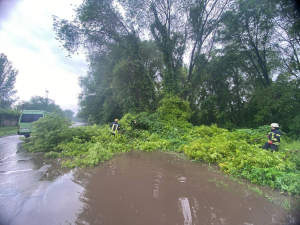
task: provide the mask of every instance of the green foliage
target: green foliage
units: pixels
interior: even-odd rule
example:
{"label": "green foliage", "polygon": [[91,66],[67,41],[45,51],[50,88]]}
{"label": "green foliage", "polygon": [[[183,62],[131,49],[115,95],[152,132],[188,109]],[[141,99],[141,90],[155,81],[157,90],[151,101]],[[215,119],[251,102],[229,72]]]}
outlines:
{"label": "green foliage", "polygon": [[208,179],[209,182],[214,182],[215,183],[217,187],[222,187],[226,189],[229,189],[228,184],[225,183],[225,182],[217,180],[216,178],[212,179]]}
{"label": "green foliage", "polygon": [[65,113],[60,107],[60,106],[55,104],[55,101],[50,99],[44,98],[40,96],[34,96],[28,101],[23,101],[19,103],[17,107],[20,111],[21,109],[30,110],[42,110],[47,112],[59,114],[61,117],[65,117]]}
{"label": "green foliage", "polygon": [[300,119],[299,115],[300,101],[300,82],[295,80],[291,80],[286,76],[282,74],[277,79],[273,85],[269,87],[254,93],[250,106],[254,109],[256,108],[257,112],[254,119],[258,122],[266,123],[270,124],[277,121],[280,125],[283,131],[284,131],[295,138],[300,138]]}
{"label": "green foliage", "polygon": [[68,118],[69,121],[72,121],[73,117],[75,113],[71,110],[67,110],[69,109],[65,110],[64,111],[65,117]]}
{"label": "green foliage", "polygon": [[286,198],[285,200],[282,204],[282,207],[286,209],[287,211],[291,211],[292,209],[292,207],[290,201],[289,202]]}
{"label": "green foliage", "polygon": [[265,136],[269,133],[271,128],[270,127],[269,125],[264,125],[266,126],[261,126],[255,129],[238,129],[234,131],[234,135],[239,139],[241,139],[245,140],[249,143],[261,144],[261,145],[266,142],[266,140]]}
{"label": "green foliage", "polygon": [[83,167],[87,166],[91,167],[99,164],[99,162],[103,162],[108,160],[114,155],[113,152],[108,149],[105,148],[102,144],[97,142],[98,143],[93,144],[93,146],[89,148],[88,152],[83,158],[77,157],[73,160],[68,160],[62,163],[62,166],[65,167],[73,168],[76,167]]}
{"label": "green foliage", "polygon": [[136,118],[136,128],[139,129],[149,130],[151,132],[155,132],[160,134],[164,132],[163,127],[164,129],[164,124],[159,114],[160,113],[149,113],[143,112],[139,114],[138,114]]}
{"label": "green foliage", "polygon": [[157,111],[159,112],[162,119],[162,120],[173,124],[187,121],[191,116],[192,111],[191,110],[189,104],[189,102],[187,101],[182,100],[179,96],[170,94],[166,94],[164,98],[160,101],[160,106]]}
{"label": "green foliage", "polygon": [[40,118],[38,121],[34,122],[33,121],[33,125],[32,129],[36,130],[36,132],[31,134],[32,136],[31,141],[23,144],[24,147],[30,149],[28,150],[32,152],[43,151],[49,151],[54,149],[58,144],[64,140],[67,141],[70,137],[70,135],[68,131],[70,128],[69,129],[70,124],[67,120],[55,114],[47,114],[44,118]]}
{"label": "green foliage", "polygon": [[[270,1],[266,0],[250,0],[245,2],[235,1],[234,3],[237,8],[237,10],[227,12],[224,22],[226,28],[220,32],[224,34],[223,39],[223,43],[234,45],[238,47],[239,54],[245,56],[245,62],[253,68],[251,72],[252,79],[253,77],[257,86],[266,86],[270,85],[270,71],[279,65],[271,65],[274,60],[274,50],[270,47],[273,40],[272,35],[274,31],[275,25],[274,17],[276,16],[276,5]],[[260,32],[256,33],[258,29]]]}
{"label": "green foliage", "polygon": [[0,108],[9,109],[13,104],[13,103],[17,101],[17,98],[15,98],[16,90],[14,90],[15,86],[16,78],[18,74],[18,70],[14,69],[12,63],[8,60],[6,55],[4,53],[0,53]]}
{"label": "green foliage", "polygon": [[300,171],[300,141],[296,141],[292,139],[289,141],[284,139],[280,145],[280,150],[284,151],[284,152],[290,156],[290,160],[296,164],[296,169]]}
{"label": "green foliage", "polygon": [[65,161],[62,165],[66,167],[74,167],[93,166],[98,164],[111,158],[115,153],[128,151],[131,149],[125,136],[121,135],[112,136],[110,133],[110,128],[107,126],[100,127],[96,125],[84,127],[70,127],[70,123],[65,119],[54,114],[50,114],[36,122],[32,123],[36,131],[27,143],[23,143],[23,146],[32,152],[43,151],[50,151],[45,154],[46,157],[70,157],[73,159]]}
{"label": "green foliage", "polygon": [[18,130],[17,126],[11,126],[7,127],[0,127],[0,137],[8,135],[17,134],[17,130]]}
{"label": "green foliage", "polygon": [[4,121],[4,120],[8,119],[6,120],[13,119],[18,120],[21,113],[21,112],[16,110],[6,109],[0,108],[0,127]]}
{"label": "green foliage", "polygon": [[[289,156],[284,152],[279,152],[273,153],[261,149],[261,145],[254,144],[250,145],[246,140],[250,137],[252,138],[256,136],[249,136],[249,130],[241,130],[234,132],[230,132],[214,127],[205,127],[205,134],[202,136],[201,129],[199,134],[200,138],[183,147],[183,150],[191,159],[200,160],[211,163],[217,163],[223,171],[234,175],[238,175],[249,180],[253,183],[263,185],[267,185],[273,188],[278,188],[283,192],[287,192],[290,194],[300,194],[300,174],[295,164]],[[255,134],[258,131],[254,131]]]}

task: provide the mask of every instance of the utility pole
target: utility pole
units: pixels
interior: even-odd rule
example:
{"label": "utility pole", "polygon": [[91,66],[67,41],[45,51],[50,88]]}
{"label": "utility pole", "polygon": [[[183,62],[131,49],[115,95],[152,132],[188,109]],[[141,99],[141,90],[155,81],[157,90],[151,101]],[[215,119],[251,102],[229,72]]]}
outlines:
{"label": "utility pole", "polygon": [[46,93],[45,94],[45,99],[48,99],[48,95],[49,91],[45,89]]}
{"label": "utility pole", "polygon": [[48,106],[48,95],[49,91],[45,89],[46,93],[45,91],[45,101]]}

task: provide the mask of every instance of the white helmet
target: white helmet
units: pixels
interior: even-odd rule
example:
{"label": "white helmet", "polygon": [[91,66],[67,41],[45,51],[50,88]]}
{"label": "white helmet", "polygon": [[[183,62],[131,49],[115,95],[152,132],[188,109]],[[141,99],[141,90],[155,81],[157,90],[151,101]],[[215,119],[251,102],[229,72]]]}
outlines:
{"label": "white helmet", "polygon": [[279,124],[277,123],[273,123],[272,122],[271,127],[278,128],[279,128]]}

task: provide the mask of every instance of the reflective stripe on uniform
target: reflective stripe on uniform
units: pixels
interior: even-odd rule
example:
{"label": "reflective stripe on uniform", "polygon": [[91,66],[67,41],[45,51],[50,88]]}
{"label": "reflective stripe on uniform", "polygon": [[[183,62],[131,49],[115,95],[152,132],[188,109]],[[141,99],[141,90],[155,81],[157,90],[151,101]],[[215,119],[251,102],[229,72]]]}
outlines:
{"label": "reflective stripe on uniform", "polygon": [[118,129],[118,125],[117,124],[113,124],[112,129],[112,133],[116,133],[117,129]]}
{"label": "reflective stripe on uniform", "polygon": [[279,140],[275,137],[279,137],[280,139],[280,135],[272,132],[270,132],[270,136],[269,140],[273,141],[273,144],[279,145]]}

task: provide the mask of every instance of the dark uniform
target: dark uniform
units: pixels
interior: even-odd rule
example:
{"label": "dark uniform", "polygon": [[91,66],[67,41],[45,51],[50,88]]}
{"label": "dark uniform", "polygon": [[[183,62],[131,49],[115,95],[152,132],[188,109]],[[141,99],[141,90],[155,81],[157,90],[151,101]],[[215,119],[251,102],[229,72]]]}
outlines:
{"label": "dark uniform", "polygon": [[111,123],[110,126],[112,131],[111,134],[115,136],[115,132],[116,134],[117,130],[120,130],[120,127],[117,121],[115,121]]}
{"label": "dark uniform", "polygon": [[271,152],[276,151],[278,151],[278,147],[280,143],[280,138],[282,134],[282,132],[278,129],[280,128],[275,128],[273,131],[273,128],[269,134],[268,133],[269,141],[264,144],[263,149],[267,149],[265,150],[271,149]]}

